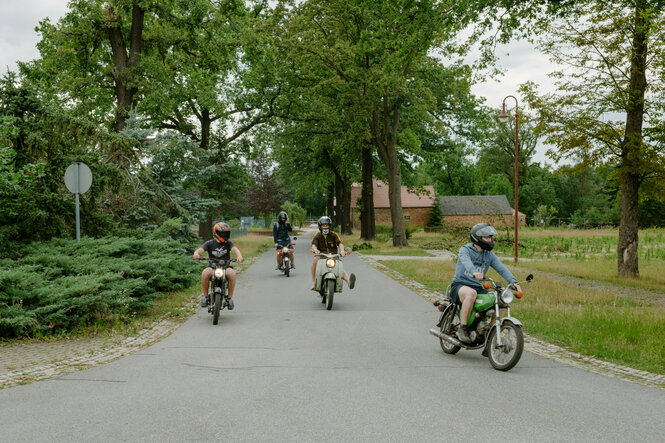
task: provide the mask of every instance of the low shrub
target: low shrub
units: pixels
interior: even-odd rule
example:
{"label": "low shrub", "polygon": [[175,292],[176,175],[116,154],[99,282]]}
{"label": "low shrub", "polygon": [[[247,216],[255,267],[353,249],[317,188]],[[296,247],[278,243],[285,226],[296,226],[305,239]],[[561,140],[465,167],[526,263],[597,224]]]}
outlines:
{"label": "low shrub", "polygon": [[114,321],[123,319],[147,308],[160,293],[187,288],[198,279],[200,268],[191,258],[191,248],[179,241],[168,240],[173,225],[154,235],[144,239],[108,237],[98,239],[82,238],[80,243],[66,239],[56,239],[46,242],[28,244],[19,251],[20,259],[0,259],[0,337],[18,337],[67,331],[100,321]]}

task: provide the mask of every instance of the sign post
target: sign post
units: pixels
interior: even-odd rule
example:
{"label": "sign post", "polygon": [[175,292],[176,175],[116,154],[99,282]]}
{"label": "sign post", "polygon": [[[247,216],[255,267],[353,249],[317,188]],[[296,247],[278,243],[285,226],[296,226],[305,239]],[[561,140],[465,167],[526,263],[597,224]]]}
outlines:
{"label": "sign post", "polygon": [[76,238],[77,242],[80,242],[80,227],[79,194],[85,193],[90,188],[92,181],[92,174],[90,169],[85,163],[79,162],[74,162],[66,170],[64,178],[65,184],[69,191],[75,194],[76,210]]}

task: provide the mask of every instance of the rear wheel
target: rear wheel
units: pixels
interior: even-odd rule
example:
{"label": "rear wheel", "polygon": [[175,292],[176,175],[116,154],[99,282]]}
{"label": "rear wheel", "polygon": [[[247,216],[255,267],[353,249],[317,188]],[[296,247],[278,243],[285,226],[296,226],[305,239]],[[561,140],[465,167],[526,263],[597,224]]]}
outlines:
{"label": "rear wheel", "polygon": [[501,327],[501,346],[499,346],[497,341],[496,326],[492,327],[488,341],[488,355],[491,365],[496,369],[502,371],[507,371],[514,367],[520,359],[523,350],[524,340],[522,329],[520,326],[516,325],[510,321],[504,321]]}
{"label": "rear wheel", "polygon": [[327,280],[327,285],[326,304],[326,308],[327,310],[331,310],[333,305],[334,292],[335,288],[335,281],[333,280]]}
{"label": "rear wheel", "polygon": [[[444,318],[441,327],[440,332],[445,334],[449,336],[453,336],[454,332],[458,326],[456,323],[459,323],[459,319],[455,316],[456,310],[454,306],[450,305],[446,310],[444,314]],[[461,349],[460,346],[455,345],[441,338],[440,339],[440,345],[443,351],[444,352],[452,355],[457,353]]]}
{"label": "rear wheel", "polygon": [[215,293],[213,296],[214,300],[213,306],[212,311],[213,309],[213,325],[217,325],[218,324],[221,306],[222,300],[222,295],[220,294]]}

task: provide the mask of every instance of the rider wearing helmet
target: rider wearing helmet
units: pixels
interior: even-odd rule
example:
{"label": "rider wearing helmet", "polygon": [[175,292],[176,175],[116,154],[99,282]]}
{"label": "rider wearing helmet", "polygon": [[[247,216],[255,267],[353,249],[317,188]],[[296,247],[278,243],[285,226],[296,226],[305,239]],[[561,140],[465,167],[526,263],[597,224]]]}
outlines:
{"label": "rider wearing helmet", "polygon": [[[292,270],[295,269],[294,260],[294,251],[289,232],[292,232],[292,228],[287,214],[285,211],[281,211],[278,216],[278,222],[273,225],[273,236],[276,250],[280,250],[284,247],[289,247],[289,256]],[[277,270],[281,268],[282,264],[282,257],[279,253],[277,256]]]}
{"label": "rider wearing helmet", "polygon": [[[213,239],[207,241],[193,253],[193,259],[200,259],[200,254],[206,251],[209,257],[225,260],[230,260],[230,252],[233,251],[239,263],[243,261],[242,254],[230,239],[231,232],[228,223],[220,222],[213,225]],[[204,307],[208,306],[209,302],[208,290],[213,271],[211,267],[207,267],[202,271],[201,279],[203,298],[200,306]],[[228,282],[228,309],[233,311],[234,303],[232,299],[236,281],[236,273],[230,266],[226,271],[226,275]]]}
{"label": "rider wearing helmet", "polygon": [[[331,230],[332,223],[330,217],[324,216],[318,220],[319,232],[313,238],[311,248],[315,255],[313,260],[311,269],[312,277],[312,290],[316,290],[315,278],[316,266],[319,259],[318,254],[323,253],[335,254],[339,253],[341,256],[344,252],[344,246],[341,239],[338,234]],[[350,289],[354,289],[356,278],[355,274],[351,273],[350,277],[345,270],[342,279],[348,283]]]}
{"label": "rider wearing helmet", "polygon": [[[458,336],[461,341],[467,343],[471,342],[467,327],[467,322],[478,293],[487,293],[488,291],[483,288],[481,282],[490,267],[497,271],[509,284],[516,283],[516,279],[506,267],[492,251],[494,244],[494,237],[498,235],[494,227],[486,223],[479,223],[472,227],[470,233],[470,242],[460,248],[454,277],[452,282],[450,295],[453,302],[462,304],[461,311],[461,325],[458,331]],[[517,290],[521,291],[520,286],[516,285]]]}

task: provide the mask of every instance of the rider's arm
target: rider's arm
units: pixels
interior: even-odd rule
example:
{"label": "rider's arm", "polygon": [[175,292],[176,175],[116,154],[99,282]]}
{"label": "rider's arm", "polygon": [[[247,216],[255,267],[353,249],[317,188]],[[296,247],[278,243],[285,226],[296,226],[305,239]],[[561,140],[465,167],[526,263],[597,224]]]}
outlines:
{"label": "rider's arm", "polygon": [[498,258],[493,252],[492,257],[490,264],[490,266],[496,270],[509,284],[515,283],[517,280],[510,271]]}
{"label": "rider's arm", "polygon": [[236,255],[236,257],[238,262],[242,262],[243,260],[242,254],[241,253],[239,249],[235,246],[230,250]]}
{"label": "rider's arm", "polygon": [[290,223],[287,218],[287,221],[285,225],[287,230],[287,232],[292,232],[292,227]]}
{"label": "rider's arm", "polygon": [[474,278],[474,274],[476,270],[474,265],[469,255],[469,251],[466,246],[462,246],[459,251],[458,256],[458,262],[461,263],[464,269],[464,273],[467,277]]}
{"label": "rider's arm", "polygon": [[273,224],[273,237],[275,245],[276,247],[278,243],[277,227],[276,223],[274,226]]}
{"label": "rider's arm", "polygon": [[194,259],[198,259],[200,258],[200,254],[204,252],[204,249],[201,247],[200,247],[194,251],[193,257]]}

